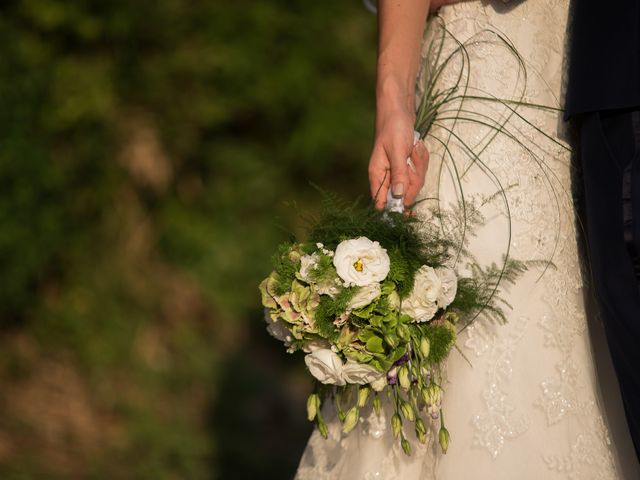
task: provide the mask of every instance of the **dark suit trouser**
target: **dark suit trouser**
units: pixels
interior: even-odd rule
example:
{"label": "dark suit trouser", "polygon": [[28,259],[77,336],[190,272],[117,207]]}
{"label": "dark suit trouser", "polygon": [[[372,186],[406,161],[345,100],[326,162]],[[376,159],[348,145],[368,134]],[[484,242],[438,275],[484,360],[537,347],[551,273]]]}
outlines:
{"label": "dark suit trouser", "polygon": [[640,111],[627,110],[584,114],[581,120],[581,157],[584,180],[584,206],[583,219],[586,224],[588,249],[594,282],[611,356],[620,386],[627,419],[637,454],[640,459]]}

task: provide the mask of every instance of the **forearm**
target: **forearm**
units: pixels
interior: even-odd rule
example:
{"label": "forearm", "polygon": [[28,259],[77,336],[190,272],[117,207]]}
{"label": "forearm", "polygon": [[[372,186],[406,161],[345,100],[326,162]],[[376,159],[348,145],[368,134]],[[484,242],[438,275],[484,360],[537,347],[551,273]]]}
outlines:
{"label": "forearm", "polygon": [[389,110],[401,108],[413,112],[413,103],[415,84],[420,54],[421,41],[431,0],[380,0],[378,4],[379,34],[377,75],[377,102],[378,116]]}
{"label": "forearm", "polygon": [[[419,64],[421,45],[428,12],[448,3],[454,3],[458,0],[378,0],[379,40],[377,72],[376,133],[368,170],[371,193],[377,209],[383,209],[389,193],[396,199],[403,198],[405,208],[412,205],[423,185],[429,162],[429,153],[423,141],[414,142],[414,130],[415,118],[414,99],[416,79]],[[410,156],[411,162],[406,161]]]}

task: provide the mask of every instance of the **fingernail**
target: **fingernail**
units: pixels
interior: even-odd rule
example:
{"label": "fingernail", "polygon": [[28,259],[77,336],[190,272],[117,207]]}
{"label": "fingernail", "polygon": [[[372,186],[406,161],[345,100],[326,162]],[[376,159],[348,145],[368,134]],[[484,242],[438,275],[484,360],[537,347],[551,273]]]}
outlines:
{"label": "fingernail", "polygon": [[408,157],[406,162],[409,167],[413,172],[413,173],[417,173],[417,171],[415,165],[410,157]]}
{"label": "fingernail", "polygon": [[393,197],[397,198],[401,198],[403,195],[404,191],[404,187],[402,183],[395,183],[397,184],[393,185],[392,192]]}

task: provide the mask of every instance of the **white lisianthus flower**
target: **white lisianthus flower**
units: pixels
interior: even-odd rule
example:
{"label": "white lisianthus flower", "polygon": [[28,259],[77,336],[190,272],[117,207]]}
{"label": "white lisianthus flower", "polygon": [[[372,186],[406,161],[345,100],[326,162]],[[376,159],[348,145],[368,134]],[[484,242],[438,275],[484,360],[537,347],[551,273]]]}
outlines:
{"label": "white lisianthus flower", "polygon": [[343,377],[343,365],[342,361],[338,355],[330,349],[325,348],[316,350],[305,356],[305,362],[311,374],[322,383],[326,384],[345,385],[345,381]]}
{"label": "white lisianthus flower", "polygon": [[317,350],[324,349],[329,349],[330,345],[329,342],[323,339],[315,339],[305,344],[301,349],[306,353],[311,353]]}
{"label": "white lisianthus flower", "polygon": [[386,277],[390,268],[390,259],[385,249],[380,246],[378,242],[375,242],[365,237],[360,237],[356,239],[346,240],[340,243],[337,247],[333,258],[333,262],[337,272],[341,279],[349,285],[364,286],[383,281]]}
{"label": "white lisianthus flower", "polygon": [[291,340],[291,333],[287,326],[286,322],[280,319],[277,315],[273,315],[269,309],[265,309],[265,320],[267,324],[267,330],[269,334],[278,340],[285,342],[288,345]]}
{"label": "white lisianthus flower", "polygon": [[442,283],[436,271],[430,266],[423,265],[416,273],[414,281],[414,285],[410,294],[402,303],[401,312],[410,316],[417,322],[422,322],[430,320],[435,314],[438,309],[437,301],[441,294],[442,288]]}
{"label": "white lisianthus flower", "polygon": [[380,296],[381,292],[381,288],[379,283],[373,283],[373,284],[359,288],[355,295],[352,298],[347,305],[347,310],[352,310],[364,307],[370,304],[374,300]]}
{"label": "white lisianthus flower", "polygon": [[371,387],[374,391],[379,392],[383,390],[386,386],[387,384],[387,380],[386,375],[383,374],[378,378],[370,383]]}
{"label": "white lisianthus flower", "polygon": [[439,267],[436,272],[441,282],[441,292],[437,299],[437,303],[440,308],[445,308],[453,302],[457,292],[457,277],[455,271],[447,267]]}
{"label": "white lisianthus flower", "polygon": [[362,385],[367,384],[379,379],[381,377],[385,375],[373,367],[368,365],[359,363],[351,360],[348,360],[343,367],[343,377],[346,382],[350,384],[358,384]]}
{"label": "white lisianthus flower", "polygon": [[314,253],[310,255],[305,255],[301,256],[300,261],[299,278],[303,281],[307,283],[311,283],[310,275],[310,271],[317,266],[319,258],[318,253]]}

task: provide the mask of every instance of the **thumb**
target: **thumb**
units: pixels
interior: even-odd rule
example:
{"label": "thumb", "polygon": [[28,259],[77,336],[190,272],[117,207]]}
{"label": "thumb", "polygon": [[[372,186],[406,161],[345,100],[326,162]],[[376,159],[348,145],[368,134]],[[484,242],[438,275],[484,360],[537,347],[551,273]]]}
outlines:
{"label": "thumb", "polygon": [[390,160],[391,166],[391,191],[394,198],[400,198],[404,196],[409,186],[408,166],[407,161],[408,154],[402,149],[396,149]]}

